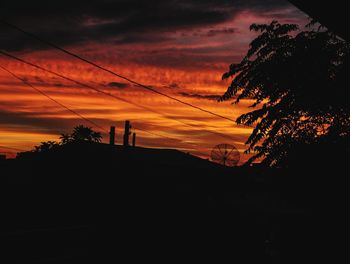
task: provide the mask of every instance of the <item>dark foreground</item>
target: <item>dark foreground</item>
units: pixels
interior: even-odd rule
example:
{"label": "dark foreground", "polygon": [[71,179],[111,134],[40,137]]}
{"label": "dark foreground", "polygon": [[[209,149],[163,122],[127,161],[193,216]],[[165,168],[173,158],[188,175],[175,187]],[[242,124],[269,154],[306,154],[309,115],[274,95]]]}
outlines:
{"label": "dark foreground", "polygon": [[321,260],[335,263],[337,257],[345,250],[341,239],[344,234],[344,217],[338,212],[346,212],[346,186],[334,179],[328,183],[332,172],[325,169],[286,171],[245,168],[228,169],[177,151],[170,150],[128,149],[86,145],[77,147],[70,146],[50,154],[30,156],[0,164],[3,199],[2,219],[6,220],[2,226],[6,240],[3,257],[8,257],[7,263],[109,263],[113,262],[132,263],[148,262],[155,263],[198,263],[202,262],[221,263],[315,263]]}

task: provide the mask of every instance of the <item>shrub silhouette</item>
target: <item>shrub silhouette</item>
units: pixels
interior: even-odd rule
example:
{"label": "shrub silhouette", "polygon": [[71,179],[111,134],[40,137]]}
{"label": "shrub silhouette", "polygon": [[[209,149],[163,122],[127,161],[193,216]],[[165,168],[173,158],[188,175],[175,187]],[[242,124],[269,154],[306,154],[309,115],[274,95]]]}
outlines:
{"label": "shrub silhouette", "polygon": [[45,153],[56,149],[59,147],[59,143],[58,143],[54,141],[48,141],[46,142],[40,142],[42,143],[38,146],[35,146],[33,152],[41,153]]}
{"label": "shrub silhouette", "polygon": [[60,142],[53,141],[41,142],[41,145],[35,146],[33,150],[29,152],[18,153],[17,156],[19,158],[25,157],[34,153],[41,153],[45,154],[57,150],[62,146],[70,144],[91,143],[100,143],[102,138],[102,134],[91,129],[92,128],[81,125],[77,125],[73,130],[72,134],[61,134],[60,138]]}
{"label": "shrub silhouette", "polygon": [[75,127],[72,133],[73,134],[61,134],[61,144],[75,143],[84,142],[91,142],[100,143],[102,138],[101,133],[93,131],[92,128],[83,126],[84,125],[80,125]]}

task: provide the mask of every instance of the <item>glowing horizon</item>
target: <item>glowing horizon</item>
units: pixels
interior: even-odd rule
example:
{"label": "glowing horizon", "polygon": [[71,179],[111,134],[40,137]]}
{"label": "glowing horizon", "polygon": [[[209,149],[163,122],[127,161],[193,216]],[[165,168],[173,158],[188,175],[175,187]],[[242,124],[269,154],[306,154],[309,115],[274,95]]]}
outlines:
{"label": "glowing horizon", "polygon": [[[217,144],[224,143],[233,144],[242,152],[241,162],[245,161],[249,156],[242,153],[246,147],[244,143],[252,129],[204,113],[180,104],[169,99],[142,89],[59,52],[55,50],[45,48],[33,49],[27,47],[10,52],[33,63],[37,64],[147,108],[154,109],[162,115],[111,98],[5,57],[0,55],[0,64],[21,77],[56,100],[108,130],[112,125],[117,127],[117,145],[121,140],[124,120],[130,120],[135,127],[176,139],[172,140],[137,131],[137,145],[146,147],[173,148],[204,157],[201,153],[210,154],[211,149]],[[71,43],[65,47],[125,76],[189,103],[233,119],[248,111],[249,101],[244,101],[232,107],[231,102],[217,102],[215,99],[226,91],[229,81],[222,81],[221,77],[231,63],[238,62],[244,55],[248,48],[249,43],[256,35],[248,30],[251,23],[266,23],[274,19],[275,13],[260,15],[255,12],[249,12],[245,10],[226,21],[199,27],[197,25],[159,33],[151,32],[150,36],[164,37],[164,40],[143,42],[139,41],[125,43],[92,39],[83,43]],[[92,127],[89,123],[85,122],[12,77],[0,69],[0,146],[30,150],[44,140],[58,140],[60,134],[69,132],[77,125],[82,124]],[[280,9],[279,20],[283,22],[292,22],[303,24],[306,17],[296,11],[294,7]],[[96,20],[86,19],[84,27],[108,24],[111,20]],[[233,140],[226,139],[205,130],[217,132],[230,136]],[[108,134],[96,128],[92,129],[102,132],[104,142],[108,142]],[[187,126],[181,122],[189,123],[197,128]],[[164,115],[181,120],[166,119]]]}

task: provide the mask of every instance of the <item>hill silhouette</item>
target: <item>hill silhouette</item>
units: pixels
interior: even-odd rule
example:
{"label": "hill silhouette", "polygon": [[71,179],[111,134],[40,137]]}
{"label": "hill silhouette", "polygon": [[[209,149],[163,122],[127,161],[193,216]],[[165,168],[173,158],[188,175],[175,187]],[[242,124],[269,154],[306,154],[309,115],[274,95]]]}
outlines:
{"label": "hill silhouette", "polygon": [[[78,144],[68,144],[46,153],[27,153],[14,160],[9,160],[1,167],[6,209],[6,220],[7,252],[14,263],[90,263],[126,259],[130,262],[151,259],[156,262],[180,261],[185,263],[208,260],[220,262],[226,259],[243,263],[293,263],[302,257],[311,260],[323,257],[328,251],[320,252],[320,248],[330,249],[331,244],[328,240],[332,235],[327,227],[320,231],[326,220],[319,217],[323,214],[331,212],[327,202],[337,201],[339,206],[343,203],[340,197],[329,197],[341,189],[338,185],[324,183],[321,177],[305,178],[301,171],[290,171],[247,167],[227,168],[176,150],[116,146],[83,142]],[[332,203],[332,210],[336,211],[336,206]],[[328,195],[324,196],[325,189]]]}

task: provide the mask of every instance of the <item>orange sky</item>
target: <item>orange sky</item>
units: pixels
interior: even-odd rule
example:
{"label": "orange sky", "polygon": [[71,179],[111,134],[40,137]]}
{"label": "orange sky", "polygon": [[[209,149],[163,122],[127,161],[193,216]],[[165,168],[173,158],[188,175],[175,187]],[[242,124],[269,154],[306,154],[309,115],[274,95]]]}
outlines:
{"label": "orange sky", "polygon": [[[174,139],[168,139],[137,131],[137,145],[147,147],[175,148],[208,158],[211,150],[216,144],[225,143],[233,144],[242,152],[241,161],[247,160],[247,155],[242,153],[245,149],[244,142],[251,132],[251,128],[238,126],[231,122],[199,111],[137,87],[52,49],[44,49],[33,50],[29,47],[12,53],[22,58],[50,69],[147,108],[154,109],[154,112],[122,102],[106,96],[7,58],[0,56],[0,65],[12,71],[52,97],[87,118],[91,119],[107,130],[112,125],[117,127],[117,144],[122,142],[123,120],[131,120],[134,127],[147,130]],[[231,102],[219,102],[209,98],[224,94],[229,82],[220,79],[231,62],[237,62],[244,54],[255,35],[249,32],[249,25],[254,22],[270,22],[273,16],[262,16],[248,12],[243,12],[230,20],[205,27],[178,30],[165,33],[168,39],[159,43],[141,43],[115,44],[98,40],[88,40],[83,45],[73,44],[65,47],[75,52],[136,81],[195,105],[233,119],[247,111],[251,102],[243,101],[238,105],[231,106]],[[0,146],[29,150],[42,141],[58,140],[59,134],[70,132],[74,126],[80,124],[92,126],[36,92],[0,69]],[[281,11],[285,21],[301,22],[300,13],[296,18],[294,6]],[[222,137],[214,132],[218,132],[232,137],[232,140]],[[104,142],[108,142],[108,135],[101,130]],[[0,152],[11,152],[0,147]],[[187,126],[181,122],[188,123],[197,127]],[[163,116],[169,116],[174,119],[168,119]]]}

